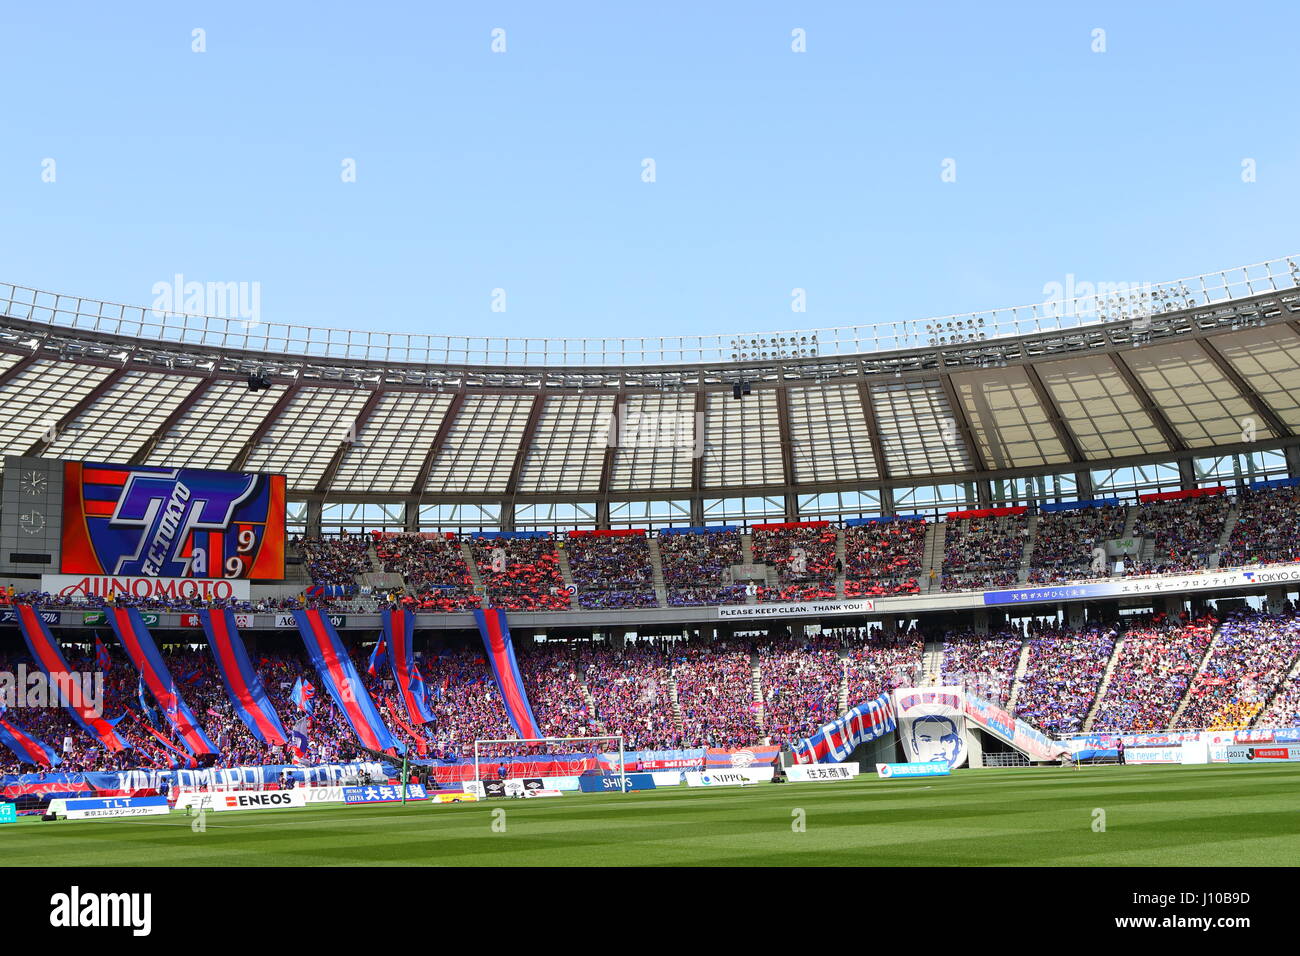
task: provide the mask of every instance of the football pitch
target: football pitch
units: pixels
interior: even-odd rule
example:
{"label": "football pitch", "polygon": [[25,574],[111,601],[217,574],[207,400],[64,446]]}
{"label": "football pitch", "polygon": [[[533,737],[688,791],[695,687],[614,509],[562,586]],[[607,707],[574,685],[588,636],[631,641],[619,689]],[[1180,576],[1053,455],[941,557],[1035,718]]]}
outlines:
{"label": "football pitch", "polygon": [[652,791],[444,805],[425,803],[205,814],[201,833],[185,813],[135,820],[44,822],[30,818],[0,828],[0,859],[8,866],[336,866],[340,865],[551,866],[691,865],[695,866],[864,865],[1223,866],[1294,865],[1300,858],[1300,765],[1194,767],[1144,766],[961,771],[950,777],[750,786],[712,790],[681,787]]}

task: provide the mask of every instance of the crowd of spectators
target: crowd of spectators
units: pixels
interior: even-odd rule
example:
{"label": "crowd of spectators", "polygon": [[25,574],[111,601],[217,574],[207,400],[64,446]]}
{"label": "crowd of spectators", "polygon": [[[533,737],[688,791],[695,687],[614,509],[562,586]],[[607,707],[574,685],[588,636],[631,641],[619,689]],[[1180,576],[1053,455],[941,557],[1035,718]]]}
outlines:
{"label": "crowd of spectators", "polygon": [[1038,584],[1106,577],[1110,575],[1110,563],[1105,554],[1106,543],[1121,537],[1126,521],[1127,510],[1124,506],[1107,505],[1044,513],[1038,516],[1031,556],[1031,565],[1028,582]]}
{"label": "crowd of spectators", "polygon": [[1248,726],[1290,672],[1300,652],[1300,619],[1292,612],[1276,615],[1242,609],[1234,612],[1224,621],[1205,665],[1192,682],[1187,701],[1178,723],[1179,729],[1233,730]]}
{"label": "crowd of spectators", "polygon": [[927,526],[923,519],[874,522],[846,528],[843,533],[845,554],[845,597],[879,596],[918,593]]}
{"label": "crowd of spectators", "polygon": [[[131,749],[112,753],[88,735],[62,707],[18,708],[9,715],[26,730],[59,752],[61,772],[124,770],[140,768],[168,769],[186,750],[148,690],[141,696],[139,676],[124,655],[112,648],[109,667],[102,671],[91,646],[63,647],[70,668],[81,674],[103,674],[102,715],[116,722],[115,729]],[[179,693],[221,756],[221,763],[227,766],[288,763],[293,759],[287,747],[265,744],[256,739],[235,712],[208,652],[168,647],[163,650],[163,662],[176,681]],[[289,697],[294,681],[312,669],[298,656],[271,653],[258,655],[253,661],[270,701],[287,732],[302,715]],[[352,759],[357,752],[351,730],[323,693],[313,713],[308,762]],[[13,755],[0,748],[0,773],[22,772],[7,762]],[[31,673],[37,669],[31,660],[24,657],[0,663],[0,669],[15,666],[20,659]],[[158,738],[168,741],[176,754],[171,754]]]}
{"label": "crowd of spectators", "polygon": [[1225,567],[1300,561],[1300,488],[1291,487],[1269,490],[1247,491],[1238,496],[1239,512],[1220,564]]}
{"label": "crowd of spectators", "polygon": [[839,700],[846,664],[839,639],[828,634],[775,642],[759,648],[763,725],[766,735],[775,740],[790,741],[803,739],[837,716]]}
{"label": "crowd of spectators", "polygon": [[[520,672],[540,727],[547,736],[625,735],[628,750],[693,746],[748,747],[766,737],[777,743],[799,740],[836,715],[842,691],[851,705],[922,681],[923,640],[915,631],[887,636],[877,629],[843,628],[806,636],[771,635],[755,642],[640,639],[616,649],[600,642],[550,641],[517,646]],[[1014,702],[1017,715],[1050,734],[1077,733],[1096,702],[1093,730],[1142,732],[1166,729],[1185,696],[1179,729],[1238,729],[1257,719],[1283,727],[1300,721],[1300,681],[1291,676],[1300,658],[1300,619],[1290,607],[1283,615],[1235,610],[1217,631],[1215,620],[1143,620],[1129,624],[1116,656],[1117,629],[1097,626],[1073,632],[1040,622],[1023,635],[1013,628],[983,636],[960,630],[943,636],[942,682],[959,682],[995,703],[1008,704],[1023,641],[1027,645],[1026,668]],[[386,724],[399,740],[432,758],[470,757],[474,740],[515,736],[483,650],[475,643],[452,647],[441,641],[418,655],[434,721],[413,727],[386,668],[367,674],[368,645],[352,647],[353,659]],[[104,711],[133,749],[109,754],[57,707],[15,707],[8,717],[61,753],[64,771],[164,768],[173,762],[158,736],[183,749],[154,702],[140,702],[138,674],[109,637],[110,665],[104,672]],[[294,758],[285,748],[260,744],[237,717],[207,649],[165,645],[165,661],[191,710],[220,752],[222,765],[287,763]],[[353,733],[301,653],[252,650],[252,661],[287,731],[302,717],[289,692],[300,676],[319,687],[308,736],[308,762],[350,761],[360,754]],[[63,645],[73,670],[99,672],[93,644]],[[34,667],[23,651],[0,658],[0,673]],[[6,750],[0,750],[0,774],[31,770]],[[1111,656],[1116,659],[1105,695],[1096,700]]]}
{"label": "crowd of spectators", "polygon": [[432,533],[410,534],[376,533],[374,537],[374,546],[384,572],[402,575],[407,596],[413,599],[413,606],[420,610],[437,611],[463,611],[481,606],[481,599],[476,593],[472,577],[466,564],[459,540],[453,536]]}
{"label": "crowd of spectators", "polygon": [[469,542],[471,552],[490,604],[511,611],[563,610],[569,608],[572,599],[561,574],[558,555],[552,538],[492,538],[470,537]]}
{"label": "crowd of spectators", "polygon": [[1125,573],[1129,575],[1142,575],[1193,572],[1207,567],[1211,556],[1217,551],[1233,501],[1224,494],[1192,499],[1148,502],[1139,505],[1133,529],[1133,536],[1153,540],[1153,549],[1149,559],[1126,562]]}
{"label": "crowd of spectators", "polygon": [[765,564],[777,572],[778,588],[764,588],[761,599],[765,601],[803,601],[834,597],[836,578],[842,567],[837,567],[837,531],[823,521],[811,525],[756,528],[752,535],[752,553],[756,563]]}
{"label": "crowd of spectators", "polygon": [[751,656],[747,647],[737,643],[719,640],[705,643],[686,643],[675,652],[672,669],[681,717],[682,737],[686,745],[692,747],[711,746],[732,749],[753,745],[758,739]]}
{"label": "crowd of spectators", "polygon": [[846,649],[848,684],[848,703],[853,705],[870,700],[899,687],[921,684],[924,640],[918,633],[910,632],[885,635],[879,629],[845,628],[829,631],[829,635],[841,641]]}
{"label": "crowd of spectators", "polygon": [[370,553],[371,541],[370,535],[356,534],[327,538],[295,538],[290,542],[291,547],[296,545],[302,556],[304,566],[313,584],[324,586],[340,586],[354,588],[360,575],[375,571]]}
{"label": "crowd of spectators", "polygon": [[1012,587],[1019,581],[1019,570],[1029,533],[1027,515],[1019,514],[956,519],[946,523],[941,588],[945,591]]}
{"label": "crowd of spectators", "polygon": [[941,668],[942,684],[962,684],[971,692],[1003,707],[1009,702],[1024,639],[1021,633],[1009,629],[993,634],[981,635],[969,630],[961,630],[945,635]]}
{"label": "crowd of spectators", "polygon": [[1014,703],[1016,715],[1049,734],[1063,735],[1079,732],[1096,697],[1117,638],[1117,631],[1113,628],[1089,627],[1080,632],[1040,626],[1030,635],[1027,663]]}
{"label": "crowd of spectators", "polygon": [[648,541],[644,534],[614,536],[592,535],[570,535],[563,544],[576,588],[579,606],[583,608],[641,608],[658,606]]}
{"label": "crowd of spectators", "polygon": [[1217,622],[1208,616],[1191,622],[1162,620],[1130,627],[1126,631],[1105,692],[1097,706],[1091,729],[1095,732],[1119,731],[1134,732],[1166,730],[1172,727],[1174,715],[1211,642]]}
{"label": "crowd of spectators", "polygon": [[595,656],[585,671],[586,686],[593,702],[602,733],[624,735],[626,749],[644,749],[679,745],[682,738],[672,708],[670,685],[672,666],[672,642],[639,640],[619,649],[609,649]]}
{"label": "crowd of spectators", "polygon": [[1300,676],[1293,667],[1292,671],[1278,686],[1274,696],[1260,715],[1257,721],[1260,726],[1279,727],[1293,727],[1300,726]]}
{"label": "crowd of spectators", "polygon": [[661,565],[668,603],[672,606],[686,606],[736,604],[745,603],[746,587],[733,581],[732,567],[744,563],[741,539],[738,530],[661,534],[658,538]]}

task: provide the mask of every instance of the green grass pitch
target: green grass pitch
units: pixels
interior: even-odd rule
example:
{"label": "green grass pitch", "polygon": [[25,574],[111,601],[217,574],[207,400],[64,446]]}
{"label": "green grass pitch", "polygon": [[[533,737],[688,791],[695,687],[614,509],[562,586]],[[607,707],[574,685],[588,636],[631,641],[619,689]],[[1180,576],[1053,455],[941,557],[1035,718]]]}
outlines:
{"label": "green grass pitch", "polygon": [[[1205,866],[1294,865],[1300,858],[1300,765],[1208,767],[1108,767],[962,771],[948,778],[788,784],[706,790],[681,787],[629,794],[567,795],[557,799],[493,801],[459,805],[411,804],[206,814],[206,832],[193,832],[192,818],[182,813],[139,820],[41,822],[30,818],[0,828],[0,857],[6,865],[117,866],[544,865],[900,865]],[[494,810],[504,810],[504,833],[493,830]],[[1105,812],[1105,832],[1094,831],[1095,809]]]}

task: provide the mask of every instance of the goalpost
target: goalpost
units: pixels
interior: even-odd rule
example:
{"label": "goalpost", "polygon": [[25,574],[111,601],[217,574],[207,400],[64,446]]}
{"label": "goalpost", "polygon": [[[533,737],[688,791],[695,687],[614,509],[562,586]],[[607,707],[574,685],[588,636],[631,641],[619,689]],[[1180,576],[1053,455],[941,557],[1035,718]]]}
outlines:
{"label": "goalpost", "polygon": [[501,739],[475,739],[474,744],[474,781],[482,783],[482,776],[480,766],[481,762],[512,755],[507,753],[491,753],[499,745],[504,745],[502,749],[544,746],[548,752],[537,755],[539,759],[545,759],[549,756],[557,757],[594,749],[599,756],[600,747],[583,747],[579,744],[617,745],[619,788],[621,792],[627,793],[627,780],[625,738],[621,734],[590,737],[553,737],[530,739],[509,738]]}

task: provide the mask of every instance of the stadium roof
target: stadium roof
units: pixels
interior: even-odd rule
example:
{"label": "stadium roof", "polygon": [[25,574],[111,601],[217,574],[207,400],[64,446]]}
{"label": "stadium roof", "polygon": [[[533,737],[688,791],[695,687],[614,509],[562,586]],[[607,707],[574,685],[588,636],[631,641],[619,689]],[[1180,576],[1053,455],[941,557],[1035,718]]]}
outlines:
{"label": "stadium roof", "polygon": [[[284,472],[293,496],[353,501],[587,501],[771,495],[957,482],[1282,447],[1300,443],[1300,270],[1288,259],[1051,305],[856,328],[675,339],[459,339],[301,328],[173,315],[0,284],[0,443],[4,454]],[[270,387],[251,391],[248,376],[264,376]],[[732,389],[747,382],[751,393],[736,401]]]}

